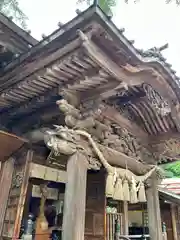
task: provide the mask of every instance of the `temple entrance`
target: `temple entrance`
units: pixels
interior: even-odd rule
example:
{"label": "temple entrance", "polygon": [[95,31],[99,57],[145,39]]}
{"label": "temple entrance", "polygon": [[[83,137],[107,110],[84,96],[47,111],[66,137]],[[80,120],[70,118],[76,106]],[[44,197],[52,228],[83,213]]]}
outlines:
{"label": "temple entrance", "polygon": [[[25,205],[24,208],[23,215],[19,237],[22,239],[26,239],[26,237],[31,235],[33,239],[37,240],[42,239],[61,239],[62,226],[63,216],[63,204],[64,200],[65,184],[61,183],[43,181],[39,179],[30,179]],[[43,187],[46,192],[45,199],[42,199],[42,195]],[[43,228],[42,229],[38,223],[41,220],[41,224],[48,225]],[[42,218],[44,215],[44,223]]]}

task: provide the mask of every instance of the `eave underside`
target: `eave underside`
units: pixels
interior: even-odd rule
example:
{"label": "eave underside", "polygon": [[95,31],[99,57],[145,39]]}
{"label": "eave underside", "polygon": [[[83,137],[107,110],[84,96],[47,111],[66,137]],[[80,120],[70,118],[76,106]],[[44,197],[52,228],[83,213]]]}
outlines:
{"label": "eave underside", "polygon": [[[131,121],[135,121],[138,126],[148,135],[157,135],[171,131],[177,131],[176,125],[170,113],[169,115],[161,117],[153,108],[147,98],[142,88],[143,79],[144,72],[139,82],[135,74],[134,76],[128,76],[121,67],[116,66],[113,61],[109,59],[109,64],[103,65],[104,61],[108,58],[106,54],[99,54],[99,58],[94,58],[93,53],[87,52],[81,40],[77,38],[67,46],[61,49],[61,54],[64,50],[64,56],[57,60],[52,62],[45,68],[41,68],[38,72],[34,72],[29,76],[24,78],[21,82],[17,83],[3,91],[0,96],[1,118],[1,125],[11,126],[11,129],[20,122],[25,119],[29,120],[31,114],[38,114],[38,111],[43,111],[42,108],[46,111],[53,107],[56,116],[56,110],[55,102],[60,94],[62,96],[64,91],[73,92],[80,98],[82,102],[93,100],[95,101],[99,99],[107,104],[115,107],[123,116]],[[95,46],[100,52],[100,48],[92,42],[93,50]],[[128,89],[125,90],[124,83],[128,85]],[[123,97],[120,93],[124,90]],[[113,69],[116,71],[114,75]]]}
{"label": "eave underside", "polygon": [[[127,128],[134,135],[138,137],[148,145],[148,138],[171,132],[172,133],[179,131],[176,115],[173,111],[164,116],[159,115],[151,104],[142,88],[142,83],[151,83],[152,87],[158,91],[162,96],[168,100],[172,109],[174,109],[174,103],[178,101],[178,91],[175,92],[163,75],[154,70],[151,63],[143,67],[144,64],[140,64],[135,57],[131,57],[127,58],[127,49],[125,54],[124,46],[119,46],[119,52],[113,45],[116,41],[112,41],[107,33],[100,24],[93,21],[82,27],[78,25],[70,37],[68,32],[62,39],[66,39],[66,43],[60,42],[55,39],[40,50],[33,52],[26,58],[20,62],[19,66],[9,67],[9,71],[1,77],[0,105],[1,125],[9,130],[18,134],[23,134],[40,127],[49,126],[56,123],[63,123],[64,117],[60,113],[55,103],[59,98],[63,97],[64,93],[73,93],[79,99],[82,105],[86,105],[85,103],[93,102],[95,106],[91,105],[92,110],[102,104],[104,105],[102,113],[113,122]],[[77,31],[80,27],[84,33]],[[110,109],[109,113],[106,109]]]}

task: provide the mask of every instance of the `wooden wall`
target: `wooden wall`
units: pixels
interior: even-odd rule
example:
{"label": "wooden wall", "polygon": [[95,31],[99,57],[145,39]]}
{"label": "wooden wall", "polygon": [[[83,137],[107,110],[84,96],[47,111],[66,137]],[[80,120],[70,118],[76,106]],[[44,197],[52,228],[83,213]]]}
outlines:
{"label": "wooden wall", "polygon": [[88,172],[87,183],[87,193],[86,210],[85,231],[85,240],[104,240],[105,238],[105,198],[105,174],[103,170],[99,172]]}
{"label": "wooden wall", "polygon": [[2,164],[2,168],[0,171],[0,207],[1,211],[0,212],[0,235],[1,237],[3,227],[5,214],[6,210],[9,193],[11,185],[12,178],[14,165],[14,160],[13,158],[9,158],[7,161]]}
{"label": "wooden wall", "polygon": [[176,206],[175,209],[175,214],[176,226],[177,236],[177,240],[180,240],[180,206]]}
{"label": "wooden wall", "polygon": [[29,170],[30,162],[32,161],[33,153],[32,151],[25,149],[20,152],[18,157],[16,159],[13,170],[12,177],[12,181],[10,181],[9,186],[10,184],[10,189],[7,203],[7,207],[5,213],[4,222],[3,226],[1,239],[18,239],[21,223],[22,216],[23,212],[27,189],[29,176]]}

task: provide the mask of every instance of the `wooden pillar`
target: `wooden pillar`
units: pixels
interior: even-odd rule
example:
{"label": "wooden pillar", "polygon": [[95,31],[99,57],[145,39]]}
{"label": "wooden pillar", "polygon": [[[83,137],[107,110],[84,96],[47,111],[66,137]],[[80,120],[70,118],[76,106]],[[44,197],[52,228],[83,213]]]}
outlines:
{"label": "wooden pillar", "polygon": [[64,210],[63,221],[63,227],[62,240],[84,240],[85,218],[86,191],[87,171],[88,163],[85,156],[81,153],[77,153],[70,157],[68,161],[67,166],[67,182],[65,192]]}
{"label": "wooden pillar", "polygon": [[178,240],[177,228],[176,219],[176,215],[175,210],[176,212],[176,206],[173,204],[171,204],[171,213],[172,223],[173,237],[174,240]]}
{"label": "wooden pillar", "polygon": [[147,192],[147,199],[148,217],[149,227],[150,239],[155,240],[162,240],[162,230],[161,217],[160,210],[159,195],[157,186],[158,186],[157,182],[155,178],[152,178],[151,181],[151,186],[147,189],[146,194]]}
{"label": "wooden pillar", "polygon": [[2,234],[3,225],[6,211],[6,208],[8,200],[9,193],[11,185],[12,178],[14,166],[14,160],[13,158],[9,158],[7,161],[2,164],[2,167],[0,173],[0,210],[0,237]]}
{"label": "wooden pillar", "polygon": [[128,203],[129,202],[125,201],[123,203],[123,212],[124,216],[123,220],[124,224],[124,235],[128,236],[129,234],[129,228],[128,213]]}

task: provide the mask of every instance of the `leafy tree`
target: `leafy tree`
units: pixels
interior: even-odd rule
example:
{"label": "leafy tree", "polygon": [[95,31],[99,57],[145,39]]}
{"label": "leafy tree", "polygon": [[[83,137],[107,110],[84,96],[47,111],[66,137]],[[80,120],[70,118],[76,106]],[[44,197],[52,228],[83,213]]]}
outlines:
{"label": "leafy tree", "polygon": [[[98,0],[95,2],[98,2],[98,4],[104,12],[108,14],[112,14],[112,8],[116,6],[117,5],[117,1],[119,0]],[[78,2],[78,4],[86,2],[84,3],[88,3],[86,4],[89,5],[94,4],[92,3],[96,1],[93,0],[78,0],[77,4]],[[128,0],[123,0],[126,1]]]}
{"label": "leafy tree", "polygon": [[175,177],[180,178],[180,161],[177,161],[173,163],[165,164],[161,165],[161,167],[165,170],[165,174],[167,178],[170,177],[168,178]]}
{"label": "leafy tree", "polygon": [[[28,18],[27,17],[24,13],[19,6],[18,1],[19,0],[0,0],[0,12],[9,17],[13,17],[15,21],[16,22],[21,25],[22,28],[26,29],[27,27],[27,26],[26,22]],[[108,14],[112,15],[113,7],[115,7],[117,4],[118,0],[98,0],[98,3],[102,10]],[[87,3],[87,5],[91,5],[94,1],[95,0],[76,0],[76,2],[81,3]],[[174,2],[178,5],[180,5],[180,0],[165,0],[166,3]],[[124,1],[127,3],[130,1],[137,2],[141,0],[122,0],[120,1]]]}
{"label": "leafy tree", "polygon": [[[98,0],[98,3],[101,8],[104,12],[108,14],[112,14],[113,8],[114,7],[117,5],[118,0]],[[76,2],[80,3],[84,3],[84,2],[88,4],[86,5],[90,5],[95,1],[93,0],[79,0]],[[175,2],[178,5],[180,5],[180,0],[164,0],[167,4]],[[130,2],[138,3],[139,2],[144,0],[120,0],[118,1],[123,1],[128,4]]]}
{"label": "leafy tree", "polygon": [[27,26],[26,22],[28,18],[27,17],[24,13],[19,6],[18,1],[16,0],[0,0],[0,12],[7,16],[8,17],[12,17],[17,24],[21,24],[19,25],[24,29],[28,28],[27,27]]}

